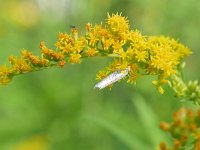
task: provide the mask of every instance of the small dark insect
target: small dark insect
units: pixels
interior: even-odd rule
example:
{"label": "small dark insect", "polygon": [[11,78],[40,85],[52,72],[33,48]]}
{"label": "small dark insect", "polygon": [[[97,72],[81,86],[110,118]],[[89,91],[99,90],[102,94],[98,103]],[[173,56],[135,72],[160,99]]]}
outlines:
{"label": "small dark insect", "polygon": [[74,25],[70,25],[70,29],[76,29],[76,26]]}

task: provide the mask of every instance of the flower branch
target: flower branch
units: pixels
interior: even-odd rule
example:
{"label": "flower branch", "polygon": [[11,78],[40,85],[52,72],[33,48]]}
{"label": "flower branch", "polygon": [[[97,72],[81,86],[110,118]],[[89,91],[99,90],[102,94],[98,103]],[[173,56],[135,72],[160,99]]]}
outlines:
{"label": "flower branch", "polygon": [[188,48],[172,38],[161,36],[144,36],[136,29],[131,31],[128,19],[117,13],[117,14],[108,15],[108,17],[105,21],[105,23],[97,24],[93,26],[90,22],[86,24],[86,32],[84,36],[79,36],[77,28],[72,25],[70,34],[64,33],[58,33],[58,39],[55,44],[56,48],[55,49],[51,49],[46,46],[44,42],[40,42],[40,47],[41,55],[39,56],[33,55],[29,50],[22,50],[20,57],[10,56],[9,59],[10,65],[4,65],[0,66],[0,84],[8,84],[14,76],[31,72],[41,70],[55,66],[63,67],[67,63],[81,63],[81,59],[84,58],[104,56],[114,58],[112,62],[107,66],[105,70],[101,71],[97,74],[97,79],[101,80],[109,74],[119,69],[126,70],[126,68],[130,68],[129,75],[127,78],[127,82],[131,83],[135,83],[138,78],[145,75],[156,75],[158,79],[152,82],[157,88],[160,93],[164,93],[162,86],[163,84],[171,82],[173,89],[177,91],[175,87],[176,78],[179,73],[178,67],[191,52]]}

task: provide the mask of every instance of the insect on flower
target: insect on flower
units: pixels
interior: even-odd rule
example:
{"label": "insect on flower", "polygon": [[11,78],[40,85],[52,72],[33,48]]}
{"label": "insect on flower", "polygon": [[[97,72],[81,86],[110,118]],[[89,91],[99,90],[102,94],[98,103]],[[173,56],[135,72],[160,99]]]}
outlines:
{"label": "insect on flower", "polygon": [[118,81],[127,76],[130,70],[129,66],[128,68],[125,69],[127,70],[122,70],[118,69],[118,70],[109,75],[101,81],[100,82],[96,84],[94,88],[96,88],[100,90]]}
{"label": "insect on flower", "polygon": [[72,31],[72,36],[74,37],[75,41],[78,39],[78,31],[76,26],[74,25],[70,25],[71,33]]}

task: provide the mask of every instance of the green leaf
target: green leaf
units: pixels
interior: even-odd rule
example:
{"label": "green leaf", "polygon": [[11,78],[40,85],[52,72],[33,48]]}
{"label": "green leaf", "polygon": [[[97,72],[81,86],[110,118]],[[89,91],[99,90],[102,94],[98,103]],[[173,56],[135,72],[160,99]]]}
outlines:
{"label": "green leaf", "polygon": [[142,96],[138,94],[135,94],[132,101],[135,107],[136,111],[137,112],[142,125],[144,128],[144,132],[146,132],[146,136],[147,136],[151,143],[152,144],[156,146],[160,141],[162,139],[163,139],[162,131],[159,128],[159,123],[158,119],[154,113],[154,112],[150,106],[148,105],[147,104]]}
{"label": "green leaf", "polygon": [[98,117],[90,115],[87,115],[83,117],[85,119],[91,121],[95,123],[101,127],[105,128],[106,129],[111,133],[117,137],[125,144],[131,149],[138,150],[150,150],[150,148],[139,140],[137,137],[133,137],[135,136],[128,133],[128,132],[122,129],[116,125],[108,121]]}

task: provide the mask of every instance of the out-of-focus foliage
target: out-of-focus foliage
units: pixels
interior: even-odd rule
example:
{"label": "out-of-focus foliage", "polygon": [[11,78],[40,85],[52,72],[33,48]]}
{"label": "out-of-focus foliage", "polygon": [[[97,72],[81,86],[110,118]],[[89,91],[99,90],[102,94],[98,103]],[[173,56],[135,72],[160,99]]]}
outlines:
{"label": "out-of-focus foliage", "polygon": [[199,131],[200,115],[200,110],[196,111],[198,112],[193,112],[193,111],[189,109],[186,109],[183,107],[176,112],[174,112],[172,121],[170,123],[162,122],[161,121],[160,128],[166,132],[170,133],[170,134],[173,138],[173,146],[167,146],[165,142],[160,143],[160,149],[163,150],[174,150],[172,149],[179,150],[184,149],[188,150],[191,149],[198,150],[200,147],[200,135]]}
{"label": "out-of-focus foliage", "polygon": [[[35,73],[29,74],[15,78],[13,82],[7,86],[0,87],[0,149],[5,150],[19,150],[30,149],[36,146],[35,150],[44,150],[48,149],[57,150],[69,149],[78,150],[86,149],[97,150],[126,150],[131,149],[135,150],[142,149],[149,150],[154,149],[159,142],[169,140],[164,135],[162,131],[158,128],[160,120],[168,120],[173,111],[182,105],[191,105],[187,103],[181,103],[174,98],[174,93],[166,87],[166,93],[160,96],[149,82],[156,77],[139,79],[135,86],[126,86],[123,82],[116,84],[112,90],[94,91],[93,87],[95,83],[95,74],[106,65],[109,60],[104,58],[84,60],[81,65],[66,65],[64,69],[54,68]],[[143,34],[150,35],[156,35],[163,34],[178,39],[192,50],[193,54],[188,58],[185,73],[185,79],[200,79],[198,66],[200,54],[199,49],[200,29],[200,2],[197,0],[150,0],[98,0],[94,1],[88,0],[83,1],[79,0],[12,0],[6,1],[0,0],[0,63],[4,64],[10,54],[18,55],[23,47],[32,50],[35,54],[39,53],[38,43],[43,40],[53,44],[48,47],[52,47],[59,31],[65,32],[70,30],[69,25],[76,25],[79,31],[83,33],[87,22],[101,22],[108,12],[121,12],[130,19],[131,28],[137,28],[141,30]]]}

